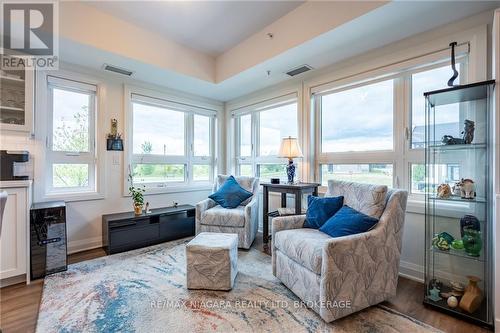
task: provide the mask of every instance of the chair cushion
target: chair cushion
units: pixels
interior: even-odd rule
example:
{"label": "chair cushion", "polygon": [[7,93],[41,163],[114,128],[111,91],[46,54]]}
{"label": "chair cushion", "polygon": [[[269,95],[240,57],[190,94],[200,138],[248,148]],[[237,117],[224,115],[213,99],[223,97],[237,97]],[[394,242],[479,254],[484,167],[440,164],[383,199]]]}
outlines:
{"label": "chair cushion", "polygon": [[309,228],[318,229],[332,216],[340,209],[342,208],[344,199],[343,196],[335,197],[323,197],[323,198],[309,195],[308,198],[308,205],[304,227]]}
{"label": "chair cushion", "polygon": [[332,238],[319,230],[302,228],[302,229],[285,230],[277,232],[275,235],[274,243],[277,249],[291,259],[315,273],[317,274],[321,274],[322,257],[322,250],[324,245],[327,240]]}
{"label": "chair cushion", "polygon": [[214,207],[205,211],[201,215],[201,224],[204,225],[225,226],[230,227],[243,227],[245,224],[245,206],[239,206],[233,209],[224,208],[224,207],[218,205]]}
{"label": "chair cushion", "polygon": [[[254,194],[255,181],[256,183],[257,179],[258,178],[247,176],[236,176],[238,177],[234,177],[234,178],[239,185],[250,193]],[[233,177],[232,175],[218,175],[217,180],[217,188],[219,188],[226,182],[228,178]],[[250,197],[242,202],[241,205],[245,206],[251,201],[252,197]]]}
{"label": "chair cushion", "polygon": [[371,217],[355,210],[348,206],[343,206],[340,210],[327,221],[319,230],[333,237],[341,237],[360,233],[368,231],[378,223],[378,219]]}
{"label": "chair cushion", "polygon": [[241,187],[233,176],[230,176],[218,190],[214,193],[209,196],[209,198],[215,201],[220,205],[225,208],[235,208],[239,206],[243,202],[253,196],[253,193],[250,192]]}
{"label": "chair cushion", "polygon": [[363,184],[352,182],[329,180],[328,183],[328,189],[325,197],[337,196],[344,195],[344,204],[366,215],[379,219],[381,216],[385,208],[386,199],[388,188],[384,185]]}

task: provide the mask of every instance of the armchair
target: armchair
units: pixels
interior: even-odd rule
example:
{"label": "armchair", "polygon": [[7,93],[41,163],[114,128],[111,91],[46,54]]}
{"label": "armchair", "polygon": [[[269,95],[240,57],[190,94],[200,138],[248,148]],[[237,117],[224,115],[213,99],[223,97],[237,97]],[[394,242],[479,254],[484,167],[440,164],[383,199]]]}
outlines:
{"label": "armchair", "polygon": [[[235,178],[240,186],[253,193],[253,196],[246,200],[241,205],[236,208],[232,209],[223,208],[210,198],[206,199],[196,204],[195,224],[196,234],[203,232],[210,232],[233,233],[238,234],[238,245],[240,248],[249,249],[253,242],[256,236],[258,228],[259,184],[259,179],[254,177],[248,177],[240,176]],[[229,175],[218,175],[217,179],[213,187],[213,193],[228,179]]]}
{"label": "armchair", "polygon": [[336,181],[329,181],[329,189],[325,196],[344,195],[344,203],[366,214],[371,210],[371,215],[380,217],[378,224],[368,232],[343,237],[333,238],[315,229],[303,228],[305,215],[273,218],[272,223],[272,263],[273,273],[284,284],[327,322],[330,322],[386,300],[396,294],[402,239],[403,226],[407,200],[407,191],[392,189],[387,192],[387,187]]}

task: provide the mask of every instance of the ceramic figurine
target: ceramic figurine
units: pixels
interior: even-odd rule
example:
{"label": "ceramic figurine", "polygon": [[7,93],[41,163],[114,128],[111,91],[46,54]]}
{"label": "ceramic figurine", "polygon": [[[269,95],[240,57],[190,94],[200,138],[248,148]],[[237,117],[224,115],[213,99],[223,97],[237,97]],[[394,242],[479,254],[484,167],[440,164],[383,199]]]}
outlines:
{"label": "ceramic figurine", "polygon": [[429,291],[429,299],[436,302],[441,300],[442,298],[439,296],[440,290],[435,287]]}
{"label": "ceramic figurine", "polygon": [[458,305],[458,299],[454,296],[450,296],[449,298],[448,296],[447,303],[450,308],[456,308]]}
{"label": "ceramic figurine", "polygon": [[474,181],[471,179],[462,179],[461,182],[462,182],[461,193],[461,197],[465,199],[474,199],[475,197],[474,185]]}
{"label": "ceramic figurine", "polygon": [[464,237],[462,238],[464,249],[468,256],[479,257],[481,252],[482,246],[481,232],[471,228],[465,228],[464,231]]}
{"label": "ceramic figurine", "polygon": [[475,276],[467,276],[469,283],[466,288],[463,296],[460,301],[459,306],[461,309],[470,313],[474,313],[479,307],[483,299],[483,295],[482,290],[478,287],[477,283],[482,280]]}
{"label": "ceramic figurine", "polygon": [[461,196],[462,187],[463,185],[462,181],[457,181],[459,182],[455,182],[454,186],[452,188],[453,195],[457,196]]}
{"label": "ceramic figurine", "polygon": [[470,228],[475,230],[480,231],[480,223],[476,216],[470,215],[464,215],[460,220],[460,225],[461,237],[463,238],[465,234],[464,231],[465,228]]}
{"label": "ceramic figurine", "polygon": [[463,140],[465,144],[471,144],[474,138],[475,125],[474,121],[468,120],[466,119],[464,122],[464,130],[462,133],[463,136]]}
{"label": "ceramic figurine", "polygon": [[442,251],[448,251],[450,248],[450,246],[454,240],[454,237],[449,234],[450,233],[444,232],[442,232],[438,234],[432,239],[432,245],[438,249]]}
{"label": "ceramic figurine", "polygon": [[437,196],[440,198],[449,198],[451,195],[452,194],[451,189],[449,185],[444,183],[439,185],[437,191]]}
{"label": "ceramic figurine", "polygon": [[441,140],[443,144],[448,145],[464,144],[464,140],[460,138],[454,138],[453,136],[449,135],[444,135]]}

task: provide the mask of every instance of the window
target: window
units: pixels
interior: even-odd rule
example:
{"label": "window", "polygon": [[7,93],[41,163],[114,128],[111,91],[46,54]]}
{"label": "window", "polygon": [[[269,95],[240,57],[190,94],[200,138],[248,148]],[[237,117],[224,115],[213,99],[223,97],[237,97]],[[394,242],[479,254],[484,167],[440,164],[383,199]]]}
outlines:
{"label": "window", "polygon": [[68,80],[53,76],[47,76],[48,98],[48,119],[47,156],[48,165],[46,168],[47,184],[46,188],[47,194],[59,194],[92,192],[96,192],[96,152],[95,143],[97,86],[72,80]]}
{"label": "window", "polygon": [[[413,195],[424,194],[426,181],[424,159],[425,123],[425,103],[423,92],[446,88],[452,73],[449,63],[441,62],[394,74],[389,77],[355,82],[348,86],[334,87],[330,85],[326,91],[315,90],[313,102],[316,131],[316,177],[325,187],[329,179],[336,179],[408,188]],[[465,117],[464,110],[458,110],[456,105],[451,104],[440,108],[438,116],[435,120],[440,131],[436,135],[436,140],[440,140],[444,134],[459,137]],[[433,171],[441,181],[452,184],[460,173],[460,165],[451,160],[452,163],[444,165]],[[462,54],[457,59],[457,68],[461,85],[467,81],[467,57]]]}
{"label": "window", "polygon": [[315,100],[319,144],[317,164],[317,177],[325,187],[329,179],[333,179],[387,185],[392,187],[394,176],[393,172],[394,164],[397,158],[394,147],[394,92],[396,88],[396,79],[384,79],[343,88],[314,96]]}
{"label": "window", "polygon": [[451,185],[461,180],[460,171],[461,169],[459,164],[455,163],[450,163],[448,164],[441,164],[435,165],[434,170],[429,170],[434,180],[432,184],[431,183],[432,188],[426,188],[426,182],[425,164],[411,164],[411,193],[416,194],[424,194],[427,192],[433,192],[437,191],[437,187],[441,184],[445,183]]}
{"label": "window", "polygon": [[387,186],[391,187],[393,182],[393,164],[327,164],[325,165],[321,165],[321,183],[325,187],[330,179],[363,183],[387,185]]}
{"label": "window", "polygon": [[393,95],[394,85],[393,80],[387,80],[325,95],[321,97],[321,152],[377,151],[393,149]]}
{"label": "window", "polygon": [[169,101],[162,98],[152,97],[131,93],[131,99],[132,151],[129,171],[133,176],[133,183],[144,185],[148,191],[162,192],[162,188],[199,184],[207,184],[213,182],[214,162],[214,145],[215,111],[203,109]]}
{"label": "window", "polygon": [[281,140],[286,137],[297,137],[298,130],[296,93],[279,98],[270,100],[266,102],[251,106],[233,113],[235,119],[236,139],[236,173],[240,175],[257,175],[263,181],[269,181],[270,178],[279,178],[286,179],[286,173],[285,168],[287,160],[277,156],[281,144]]}
{"label": "window", "polygon": [[[447,82],[451,75],[451,70],[449,66],[444,66],[412,74],[411,79],[412,92],[411,97],[412,102],[411,105],[411,149],[424,148],[425,134],[425,103],[424,92],[447,88]],[[446,134],[458,137],[461,132],[457,109],[458,104],[451,104],[440,107],[439,113],[435,113],[438,117],[436,121],[438,133],[436,133],[436,137],[439,138]],[[464,65],[458,64],[457,69],[459,73],[464,71],[461,69]],[[456,82],[463,78],[460,74]]]}

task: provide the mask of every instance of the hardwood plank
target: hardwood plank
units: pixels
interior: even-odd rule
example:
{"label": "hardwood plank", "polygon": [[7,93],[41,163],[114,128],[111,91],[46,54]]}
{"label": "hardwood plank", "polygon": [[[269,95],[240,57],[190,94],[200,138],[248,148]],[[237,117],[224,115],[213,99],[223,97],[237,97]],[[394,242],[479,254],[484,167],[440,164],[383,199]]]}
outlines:
{"label": "hardwood plank", "polygon": [[[423,284],[406,278],[400,277],[396,296],[388,301],[381,303],[386,306],[444,331],[452,333],[460,333],[464,332],[473,333],[482,333],[491,332],[490,330],[480,327],[436,311],[434,310],[425,308],[422,303],[423,297]],[[38,280],[29,285],[22,284],[18,284],[0,289],[0,327],[3,333],[34,332],[38,314],[39,305],[41,300],[43,285],[43,280]],[[69,255],[68,260],[70,264],[105,256],[105,251],[101,248],[91,250]],[[257,249],[262,250],[264,246],[261,233],[256,238],[252,247]]]}

